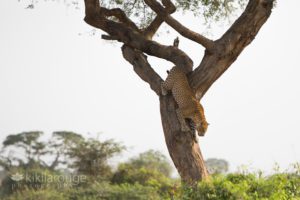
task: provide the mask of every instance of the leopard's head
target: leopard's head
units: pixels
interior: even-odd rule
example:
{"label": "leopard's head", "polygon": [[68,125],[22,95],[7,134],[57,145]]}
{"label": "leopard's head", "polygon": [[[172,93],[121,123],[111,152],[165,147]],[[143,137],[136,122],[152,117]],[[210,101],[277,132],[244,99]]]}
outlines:
{"label": "leopard's head", "polygon": [[200,116],[198,115],[196,115],[193,120],[195,124],[195,127],[197,131],[199,136],[204,136],[207,130],[209,123],[207,123],[207,121]]}

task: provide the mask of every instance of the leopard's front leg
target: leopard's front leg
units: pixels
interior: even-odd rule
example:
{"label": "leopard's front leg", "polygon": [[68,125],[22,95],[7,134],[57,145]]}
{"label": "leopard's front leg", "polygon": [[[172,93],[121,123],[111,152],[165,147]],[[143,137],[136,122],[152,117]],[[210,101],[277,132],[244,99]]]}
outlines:
{"label": "leopard's front leg", "polygon": [[190,129],[187,125],[180,109],[179,107],[176,111],[177,116],[181,126],[181,131],[186,132],[190,131]]}

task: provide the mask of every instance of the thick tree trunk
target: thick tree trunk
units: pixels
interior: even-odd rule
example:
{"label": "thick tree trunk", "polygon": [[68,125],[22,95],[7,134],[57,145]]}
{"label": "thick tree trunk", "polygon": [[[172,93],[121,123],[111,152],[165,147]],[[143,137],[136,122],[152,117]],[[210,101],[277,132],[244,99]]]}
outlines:
{"label": "thick tree trunk", "polygon": [[140,77],[143,80],[149,84],[152,90],[154,90],[160,99],[160,107],[161,117],[165,138],[169,153],[171,157],[173,162],[177,169],[183,181],[192,184],[200,180],[204,179],[208,177],[208,175],[200,149],[199,144],[195,142],[195,137],[193,137],[192,133],[182,132],[176,113],[176,103],[172,95],[162,96],[160,89],[161,89],[160,84],[163,81],[160,77],[151,67],[147,61],[147,57],[140,52],[129,47],[125,45],[122,48],[123,57],[130,63],[133,65],[133,69]]}
{"label": "thick tree trunk", "polygon": [[191,132],[182,132],[180,125],[177,118],[176,111],[176,105],[175,101],[170,94],[166,96],[160,96],[160,107],[161,117],[164,133],[166,143],[171,157],[183,181],[187,183],[192,184],[200,180],[206,179],[208,177],[208,173],[198,144],[195,140]]}

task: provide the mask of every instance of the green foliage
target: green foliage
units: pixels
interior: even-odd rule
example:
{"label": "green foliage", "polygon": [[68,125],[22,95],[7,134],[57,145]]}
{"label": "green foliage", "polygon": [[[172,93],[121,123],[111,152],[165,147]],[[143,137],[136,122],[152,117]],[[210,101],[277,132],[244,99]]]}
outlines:
{"label": "green foliage", "polygon": [[169,178],[159,172],[155,170],[151,170],[144,167],[138,168],[134,168],[131,166],[127,164],[120,164],[117,171],[114,175],[112,179],[112,183],[116,184],[127,183],[132,184],[137,183],[154,187],[160,189],[165,189],[170,186],[171,182]]}
{"label": "green foliage", "polygon": [[48,189],[36,190],[30,189],[16,192],[9,196],[2,199],[5,200],[21,200],[19,199],[28,200],[68,200],[66,199],[73,200],[162,200],[161,196],[156,192],[155,188],[144,186],[138,184],[130,185],[128,184],[114,185],[104,182],[100,183],[96,183],[88,187],[73,189],[67,189],[63,192],[58,190]]}
{"label": "green foliage", "polygon": [[90,182],[85,185],[74,187],[61,187],[63,188],[48,187],[37,189],[28,188],[26,189],[16,191],[0,199],[9,200],[17,200],[21,199],[40,200],[64,199],[68,200],[157,200],[168,200],[172,199],[177,200],[300,200],[300,179],[299,175],[292,173],[281,173],[263,177],[256,174],[240,174],[236,173],[234,174],[212,176],[210,180],[199,182],[196,186],[192,187],[186,185],[182,185],[178,182],[174,185],[169,190],[162,192],[154,185],[149,184],[145,185],[138,183],[133,184],[129,183],[112,184],[108,182]]}
{"label": "green foliage", "polygon": [[[69,179],[63,174],[57,171],[51,171],[45,168],[41,168],[38,166],[30,168],[15,167],[11,169],[7,172],[8,174],[2,182],[2,186],[0,190],[0,194],[13,194],[17,193],[17,196],[24,192],[32,190],[40,191],[46,189],[44,188],[51,189],[55,189],[57,190],[63,187],[71,187],[72,185],[71,179]],[[20,178],[16,179],[16,177],[17,176]]]}
{"label": "green foliage", "polygon": [[[173,2],[179,11],[186,12],[192,12],[196,16],[202,17],[207,24],[217,21],[229,19],[232,14],[238,10],[245,7],[247,0],[173,0]],[[137,25],[142,28],[149,24],[153,19],[157,15],[145,4],[144,0],[100,0],[101,6],[108,8],[120,8],[124,10],[128,17],[134,20]],[[67,6],[71,6],[78,9],[81,2],[77,0],[65,0],[64,2]],[[27,9],[33,9],[38,1],[24,0],[22,1],[28,1]]]}
{"label": "green foliage", "polygon": [[[24,132],[17,134],[13,134],[6,137],[2,144],[3,144],[2,151],[3,155],[1,155],[0,160],[0,164],[4,169],[8,169],[12,167],[14,163],[18,163],[18,165],[24,165],[24,167],[31,167],[31,165],[35,165],[39,163],[42,165],[45,163],[36,162],[36,161],[41,159],[39,158],[49,152],[45,149],[46,145],[44,142],[40,141],[40,137],[44,134],[40,131],[31,131],[29,132]],[[19,155],[20,155],[21,152],[24,156],[17,156],[13,155],[10,152],[10,155],[4,156],[4,152],[10,148],[16,151],[16,148],[19,152]]]}
{"label": "green foliage", "polygon": [[85,140],[84,139],[80,134],[78,134],[73,132],[65,131],[55,131],[57,132],[53,132],[53,138],[54,138],[58,141],[62,141],[60,142],[67,146],[72,146],[77,144]]}
{"label": "green foliage", "polygon": [[135,158],[129,159],[131,160],[127,163],[130,165],[135,168],[139,168],[143,167],[148,169],[157,171],[163,174],[169,178],[172,172],[172,168],[169,161],[168,160],[165,155],[158,151],[150,150],[143,153],[139,154],[139,156]]}
{"label": "green foliage", "polygon": [[245,0],[189,0],[191,1],[183,0],[176,0],[176,5],[184,11],[190,11],[194,13],[194,15],[198,16],[202,16],[206,21],[207,22],[217,21],[227,19],[229,18],[231,14],[240,9],[244,7],[246,2]]}
{"label": "green foliage", "polygon": [[[232,13],[241,8],[245,7],[246,0],[173,0],[173,2],[177,8],[177,9],[185,12],[190,11],[197,16],[203,16],[206,22],[211,21],[218,21],[224,19],[229,18]],[[134,0],[136,1],[128,0],[101,0],[102,5],[110,8],[117,7],[122,8],[127,14],[129,16],[137,18],[147,24],[147,19],[152,18],[156,15],[148,7],[144,2],[144,0]]]}
{"label": "green foliage", "polygon": [[[192,12],[195,16],[202,17],[205,23],[210,24],[210,23],[222,20],[228,20],[233,13],[244,8],[247,1],[245,0],[173,0],[173,2],[179,11],[186,12]],[[144,0],[103,0],[99,2],[101,2],[104,7],[113,8],[117,7],[122,9],[126,12],[127,16],[131,17],[140,27],[144,27],[150,23],[156,15],[144,2]]]}
{"label": "green foliage", "polygon": [[10,145],[14,145],[16,144],[21,147],[23,147],[24,144],[29,145],[33,144],[31,143],[36,143],[38,138],[43,134],[43,132],[37,131],[32,131],[30,132],[23,132],[18,134],[12,135],[6,136],[8,137],[4,140],[3,144],[5,147]]}
{"label": "green foliage", "polygon": [[37,190],[30,189],[22,191],[13,193],[11,196],[5,197],[4,196],[3,200],[21,200],[19,199],[26,200],[65,200],[66,198],[65,194],[59,191],[53,189],[41,190]]}
{"label": "green foliage", "polygon": [[92,177],[105,179],[111,175],[111,167],[108,163],[108,160],[117,154],[122,153],[120,152],[126,148],[118,143],[117,143],[112,140],[109,140],[102,142],[95,139],[88,139],[90,140],[83,141],[79,143],[75,146],[70,148],[69,149],[67,154],[73,162],[69,166],[74,169],[80,174],[89,175]]}
{"label": "green foliage", "polygon": [[235,200],[239,199],[244,200],[277,200],[300,199],[300,176],[295,174],[290,174],[286,173],[276,174],[270,176],[264,177],[260,177],[255,174],[240,174],[236,174],[220,175],[213,176],[210,180],[201,182],[195,187],[193,188],[187,186],[183,186],[178,194],[177,199],[188,200],[188,199],[199,200]]}
{"label": "green foliage", "polygon": [[101,182],[103,183],[96,183],[91,186],[87,188],[80,188],[79,190],[73,191],[69,194],[69,199],[76,200],[84,200],[82,199],[90,200],[94,200],[98,199],[105,200],[160,200],[161,198],[159,194],[157,192],[155,188],[148,186],[143,186],[139,184],[126,184],[113,185],[106,182]]}
{"label": "green foliage", "polygon": [[[14,167],[29,168],[38,167],[53,170],[60,164],[64,164],[75,170],[78,173],[86,175],[96,178],[100,177],[106,179],[111,175],[111,167],[108,163],[109,159],[123,151],[125,147],[118,143],[111,140],[101,141],[94,139],[86,139],[77,133],[64,131],[54,132],[51,139],[48,143],[40,141],[40,137],[44,132],[32,131],[34,132],[24,132],[17,134],[7,136],[3,143],[2,152],[7,152],[7,156],[3,153],[0,158],[0,164],[4,169],[9,170]],[[56,155],[50,166],[46,161],[46,157],[42,158],[42,156]],[[17,148],[21,150],[16,155],[11,153],[8,148],[16,149]],[[21,155],[25,155],[25,158]]]}
{"label": "green foliage", "polygon": [[161,195],[169,193],[172,187],[173,180],[170,178],[171,170],[172,169],[169,163],[164,155],[157,151],[150,150],[140,154],[138,157],[130,159],[128,162],[119,164],[117,171],[114,174],[111,181],[115,184],[140,184],[144,186],[149,186],[158,190]]}

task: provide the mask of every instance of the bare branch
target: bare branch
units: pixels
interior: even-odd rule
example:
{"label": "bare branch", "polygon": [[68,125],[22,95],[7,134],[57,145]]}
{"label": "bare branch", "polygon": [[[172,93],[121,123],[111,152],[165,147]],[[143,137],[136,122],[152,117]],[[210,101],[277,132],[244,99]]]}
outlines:
{"label": "bare branch", "polygon": [[214,44],[214,42],[200,34],[193,31],[184,26],[179,22],[171,16],[166,11],[160,3],[155,0],[145,0],[146,4],[154,11],[156,12],[158,16],[159,16],[169,25],[179,33],[183,36],[191,40],[200,44],[206,48],[207,50],[212,51]]}
{"label": "bare branch", "polygon": [[106,35],[102,34],[101,37],[102,39],[107,40],[118,40],[118,38],[110,36],[111,35]]}
{"label": "bare branch", "polygon": [[163,81],[159,75],[155,72],[148,62],[146,56],[141,52],[137,50],[135,50],[129,47],[130,46],[123,45],[122,50],[123,56],[128,62],[132,64],[134,70],[140,78],[149,84],[152,90],[156,92],[157,95],[160,95],[161,91],[161,87],[160,86],[162,81]]}
{"label": "bare branch", "polygon": [[196,92],[197,96],[201,98],[215,81],[223,74],[236,59],[246,46],[250,44],[260,29],[270,16],[273,5],[273,0],[250,0],[245,10],[242,14],[228,30],[219,40],[215,41],[215,48],[216,52],[212,53],[213,54],[206,52],[206,53],[199,67],[196,68],[190,77],[190,83]]}

